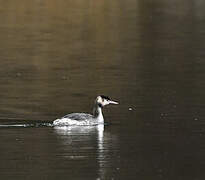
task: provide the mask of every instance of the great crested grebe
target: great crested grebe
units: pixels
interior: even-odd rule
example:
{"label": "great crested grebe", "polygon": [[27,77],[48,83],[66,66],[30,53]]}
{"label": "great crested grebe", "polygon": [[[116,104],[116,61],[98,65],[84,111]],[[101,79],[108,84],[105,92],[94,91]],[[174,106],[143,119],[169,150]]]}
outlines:
{"label": "great crested grebe", "polygon": [[104,124],[104,120],[102,112],[102,107],[109,104],[118,104],[118,102],[112,101],[109,97],[102,95],[101,95],[97,97],[94,104],[93,112],[92,116],[91,114],[81,113],[73,113],[66,115],[63,117],[59,119],[54,120],[53,125],[56,126],[63,126],[80,125],[93,125]]}

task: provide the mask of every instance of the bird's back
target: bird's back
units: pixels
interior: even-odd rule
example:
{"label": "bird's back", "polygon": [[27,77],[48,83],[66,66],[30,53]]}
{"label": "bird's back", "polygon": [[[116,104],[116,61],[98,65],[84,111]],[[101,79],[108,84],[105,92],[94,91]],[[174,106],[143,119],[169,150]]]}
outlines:
{"label": "bird's back", "polygon": [[73,120],[81,121],[88,120],[92,120],[93,118],[94,117],[90,114],[84,113],[70,113],[72,114],[68,114],[63,117],[64,118],[65,118]]}
{"label": "bird's back", "polygon": [[52,123],[56,126],[57,124],[57,126],[61,126],[78,125],[92,125],[96,124],[96,122],[92,115],[91,114],[81,113],[72,113],[67,115],[66,115],[63,117],[59,119],[57,119]]}

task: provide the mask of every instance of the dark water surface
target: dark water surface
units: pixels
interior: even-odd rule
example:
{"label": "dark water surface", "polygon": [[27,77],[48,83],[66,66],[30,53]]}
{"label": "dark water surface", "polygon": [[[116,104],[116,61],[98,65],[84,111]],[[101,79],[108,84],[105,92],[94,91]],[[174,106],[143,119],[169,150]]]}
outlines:
{"label": "dark water surface", "polygon": [[[4,180],[11,179],[19,180],[26,179],[30,180],[43,179],[53,180],[58,179],[125,179],[156,180],[160,179],[193,180],[203,180],[205,176],[205,42],[205,2],[201,0],[194,1],[176,0],[125,0],[90,0],[86,1],[80,0],[71,1],[67,0],[31,0],[0,0],[0,143],[0,179]],[[117,106],[111,106],[104,109],[105,120],[110,124],[106,126],[56,128],[48,126],[53,120],[70,112],[91,112],[94,98],[99,94],[105,94],[121,103]]]}

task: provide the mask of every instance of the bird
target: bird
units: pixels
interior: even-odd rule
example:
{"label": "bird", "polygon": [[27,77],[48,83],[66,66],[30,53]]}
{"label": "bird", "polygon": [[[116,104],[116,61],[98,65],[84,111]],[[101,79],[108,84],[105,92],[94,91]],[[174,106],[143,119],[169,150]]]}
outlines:
{"label": "bird", "polygon": [[104,119],[103,115],[102,110],[103,107],[109,104],[119,104],[118,102],[114,101],[112,101],[108,96],[102,95],[98,95],[94,103],[93,112],[92,114],[82,113],[74,113],[68,114],[64,116],[61,118],[54,120],[53,123],[54,126],[86,126],[93,125],[104,124]]}

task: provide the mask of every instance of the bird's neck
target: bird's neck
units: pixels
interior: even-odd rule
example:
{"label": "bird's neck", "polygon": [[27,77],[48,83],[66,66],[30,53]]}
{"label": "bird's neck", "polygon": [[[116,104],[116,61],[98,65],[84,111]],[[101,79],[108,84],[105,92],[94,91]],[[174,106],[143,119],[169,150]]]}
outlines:
{"label": "bird's neck", "polygon": [[93,109],[93,117],[97,119],[98,121],[98,123],[104,123],[104,120],[102,112],[102,107],[100,107],[96,102]]}

